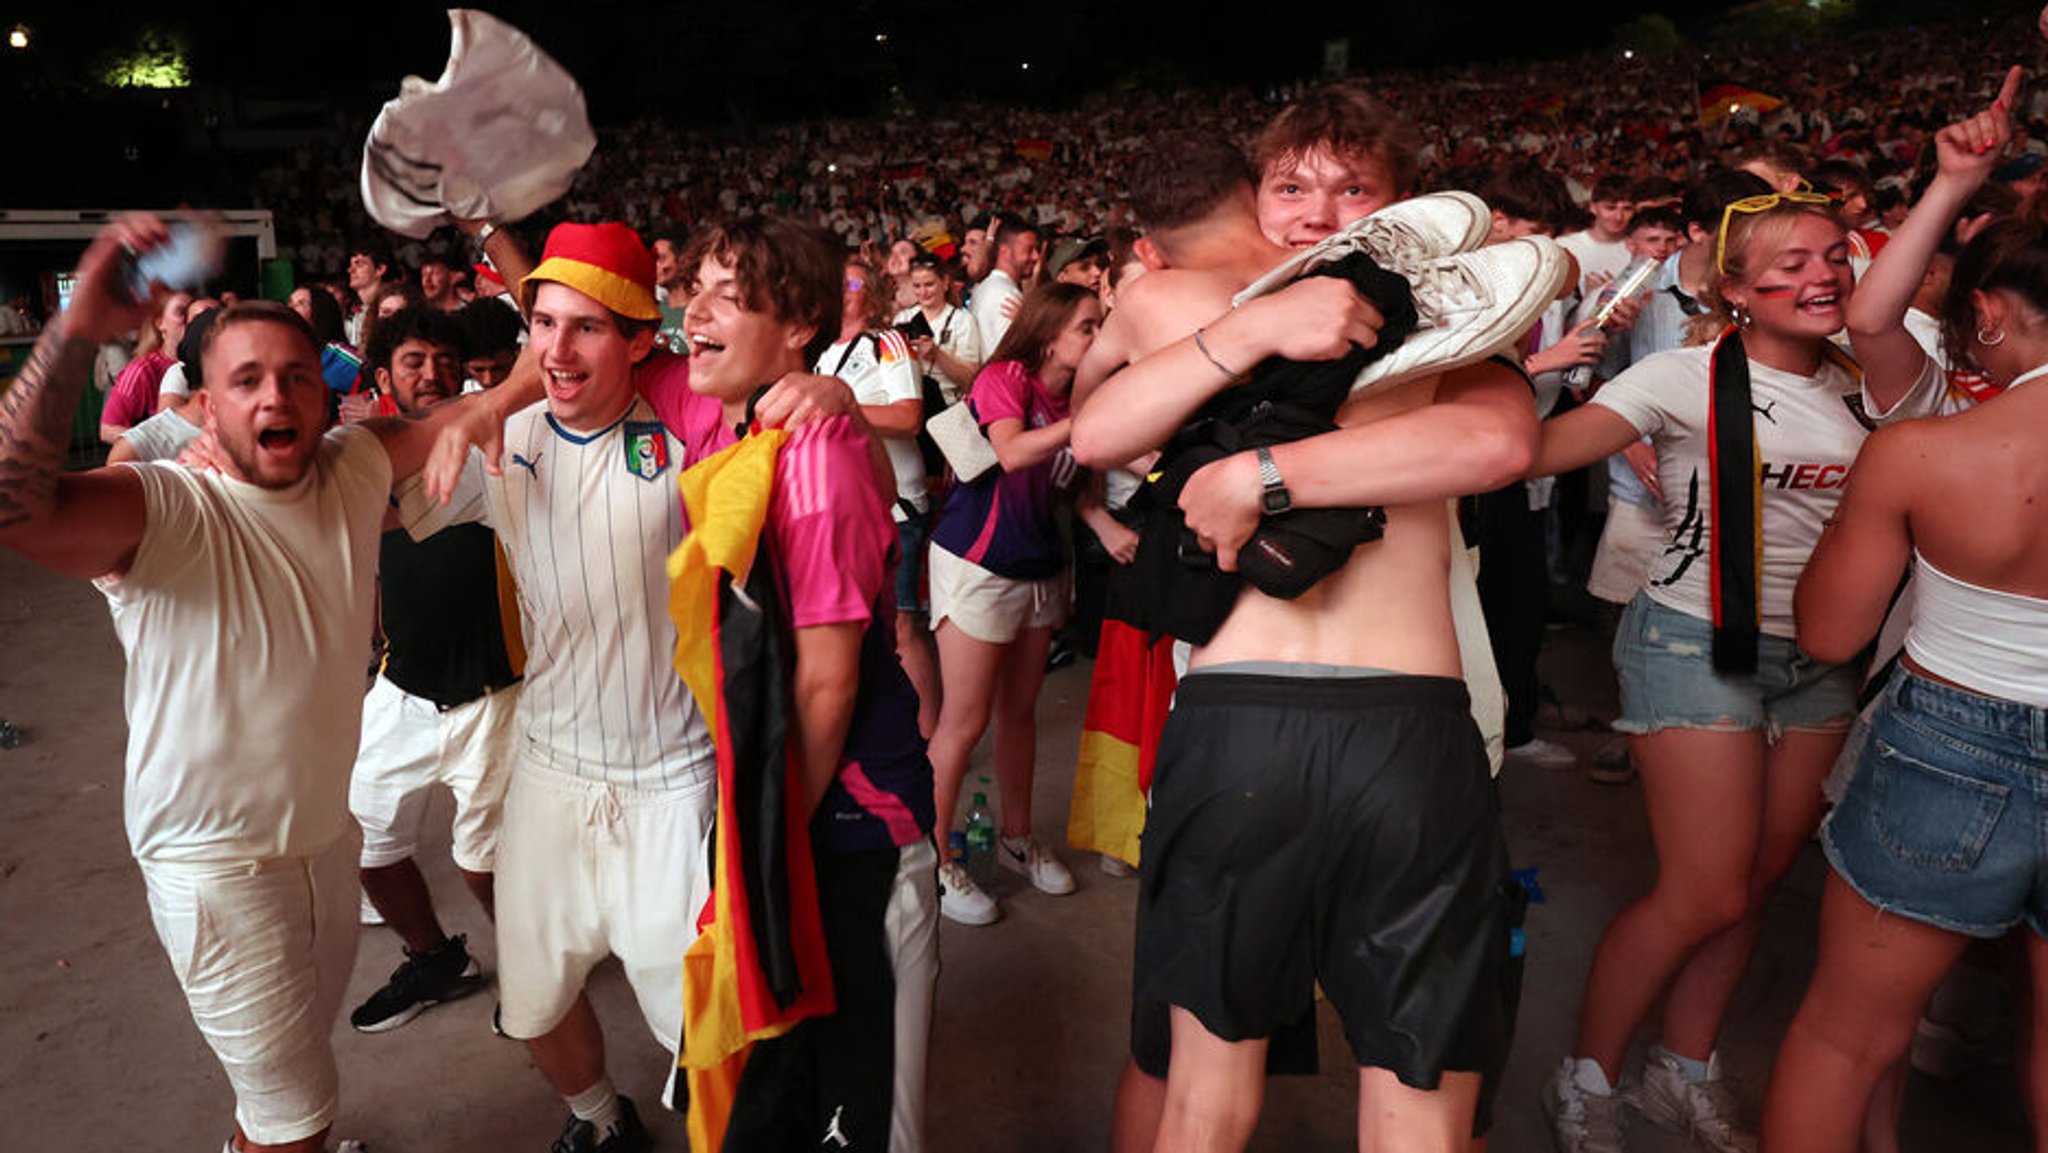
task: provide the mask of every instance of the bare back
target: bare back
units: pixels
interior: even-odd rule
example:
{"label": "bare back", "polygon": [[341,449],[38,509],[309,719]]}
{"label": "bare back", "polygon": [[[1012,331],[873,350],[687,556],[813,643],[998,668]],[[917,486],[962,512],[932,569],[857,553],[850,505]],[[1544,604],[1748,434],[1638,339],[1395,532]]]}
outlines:
{"label": "bare back", "polygon": [[1916,449],[1906,495],[1907,519],[1915,550],[1943,572],[1969,584],[2048,599],[2048,532],[2040,531],[2048,514],[2048,381],[2026,384],[1992,401],[1954,416],[1910,422],[1896,431]]}

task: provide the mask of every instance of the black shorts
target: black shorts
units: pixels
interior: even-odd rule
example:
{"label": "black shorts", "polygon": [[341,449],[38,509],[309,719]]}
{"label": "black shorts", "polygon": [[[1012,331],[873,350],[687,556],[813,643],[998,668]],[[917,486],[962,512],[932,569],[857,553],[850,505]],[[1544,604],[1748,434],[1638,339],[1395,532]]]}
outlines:
{"label": "black shorts", "polygon": [[1393,676],[1322,679],[1200,672],[1183,680],[1163,735],[1142,854],[1134,998],[1182,1006],[1221,1040],[1268,1038],[1309,1012],[1317,980],[1337,1010],[1359,1065],[1387,1069],[1412,1088],[1435,1090],[1445,1069],[1497,1074],[1504,1064],[1511,1025],[1507,858],[1485,752],[1462,682],[1448,678]]}

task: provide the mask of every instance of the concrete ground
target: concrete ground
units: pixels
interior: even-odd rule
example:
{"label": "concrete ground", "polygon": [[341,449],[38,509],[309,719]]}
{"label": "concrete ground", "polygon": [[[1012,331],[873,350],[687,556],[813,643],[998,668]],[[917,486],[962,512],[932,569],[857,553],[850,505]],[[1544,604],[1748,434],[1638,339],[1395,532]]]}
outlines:
{"label": "concrete ground", "polygon": [[[54,579],[0,551],[0,717],[25,729],[26,742],[0,756],[0,1116],[7,1117],[6,1149],[165,1150],[212,1153],[227,1134],[231,1100],[222,1074],[193,1027],[153,931],[121,827],[122,665],[101,598],[85,584]],[[1078,854],[1069,854],[1081,891],[1063,899],[1006,887],[1003,922],[980,930],[945,924],[930,1102],[930,1148],[937,1153],[1076,1153],[1104,1149],[1112,1087],[1123,1056],[1135,881],[1106,878]],[[1530,909],[1525,994],[1493,1148],[1503,1153],[1549,1149],[1537,1092],[1569,1044],[1591,950],[1607,918],[1650,881],[1653,865],[1638,787],[1595,786],[1580,775],[1510,766],[1500,781],[1515,865],[1538,868],[1546,901]],[[564,1113],[517,1045],[491,1036],[489,995],[435,1009],[401,1030],[375,1037],[337,1030],[344,1098],[336,1136],[366,1139],[377,1153],[547,1149]],[[1822,860],[1811,851],[1772,904],[1767,931],[1727,1026],[1723,1055],[1753,1113],[1767,1077],[1772,1051],[1810,973]],[[2021,1150],[2027,1140],[2009,1073],[1997,1069],[1954,1085],[1913,1076],[1906,1105],[1905,1150]],[[1272,1082],[1255,1150],[1340,1150],[1352,1144],[1355,1081],[1341,1034],[1323,1009],[1324,1075]],[[654,1122],[662,1149],[683,1149],[681,1121],[652,1108],[666,1062],[640,1025],[619,973],[608,966],[593,981],[616,1080]],[[1048,677],[1042,701],[1036,824],[1048,841],[1060,842],[1088,676],[1087,662]],[[1590,629],[1551,633],[1544,673],[1566,698],[1605,716],[1613,709],[1605,656]],[[423,859],[450,931],[467,932],[488,966],[491,934],[447,860],[445,821]],[[366,996],[401,958],[389,930],[365,929],[348,1005]],[[1641,1153],[1689,1149],[1682,1137],[1638,1122],[1630,1146]],[[1548,734],[1589,753],[1601,733]]]}

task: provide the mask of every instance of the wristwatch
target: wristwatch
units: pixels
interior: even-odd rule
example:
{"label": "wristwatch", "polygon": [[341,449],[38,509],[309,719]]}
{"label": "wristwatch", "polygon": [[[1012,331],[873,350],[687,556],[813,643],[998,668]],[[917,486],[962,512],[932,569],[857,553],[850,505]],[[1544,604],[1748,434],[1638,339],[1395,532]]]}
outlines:
{"label": "wristwatch", "polygon": [[1261,511],[1263,515],[1280,515],[1292,510],[1292,497],[1280,474],[1269,447],[1259,446],[1255,452],[1262,489],[1261,496]]}

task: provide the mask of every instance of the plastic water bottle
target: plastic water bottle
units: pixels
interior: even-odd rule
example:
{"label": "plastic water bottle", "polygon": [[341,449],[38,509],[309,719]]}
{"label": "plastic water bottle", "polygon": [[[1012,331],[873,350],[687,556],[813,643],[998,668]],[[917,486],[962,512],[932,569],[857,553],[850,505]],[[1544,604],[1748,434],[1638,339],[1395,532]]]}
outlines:
{"label": "plastic water bottle", "polygon": [[[1646,295],[1650,290],[1661,263],[1648,257],[1637,257],[1600,291],[1592,318],[1596,327],[1606,330],[1615,312],[1624,301]],[[1592,384],[1596,366],[1592,364],[1579,364],[1566,369],[1563,383],[1574,389],[1583,389]]]}
{"label": "plastic water bottle", "polygon": [[979,791],[973,794],[972,805],[966,817],[966,868],[971,878],[979,885],[985,887],[993,881],[996,834],[985,793]]}

